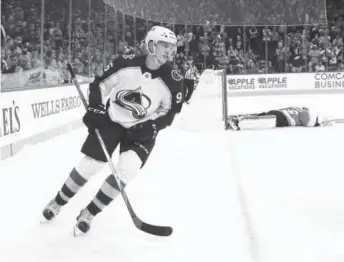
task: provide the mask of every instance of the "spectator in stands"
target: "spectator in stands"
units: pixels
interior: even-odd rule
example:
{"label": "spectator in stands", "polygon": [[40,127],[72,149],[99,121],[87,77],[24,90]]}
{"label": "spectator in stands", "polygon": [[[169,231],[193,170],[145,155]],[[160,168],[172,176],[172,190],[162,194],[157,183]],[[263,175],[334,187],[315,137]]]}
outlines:
{"label": "spectator in stands", "polygon": [[287,49],[282,41],[281,40],[278,44],[276,51],[276,68],[275,68],[277,72],[282,73],[286,72],[285,69],[285,63],[287,55]]}
{"label": "spectator in stands", "polygon": [[45,67],[48,68],[53,69],[57,68],[57,64],[55,51],[53,50],[49,50],[46,52],[45,61]]}
{"label": "spectator in stands", "polygon": [[41,62],[40,54],[37,48],[33,47],[35,48],[32,48],[31,57],[31,68],[41,68],[43,65],[42,60]]}
{"label": "spectator in stands", "polygon": [[344,62],[339,62],[339,65],[337,71],[342,72],[344,72]]}
{"label": "spectator in stands", "polygon": [[288,60],[288,64],[289,63],[291,68],[291,72],[299,73],[302,72],[303,68],[305,65],[305,58],[301,52],[299,47],[295,47],[292,51],[291,55]]}
{"label": "spectator in stands", "polygon": [[257,59],[257,55],[255,54],[251,48],[249,48],[248,52],[244,55],[246,55],[245,60],[247,71],[252,73],[256,72]]}
{"label": "spectator in stands", "polygon": [[7,66],[3,72],[4,74],[20,72],[22,71],[22,69],[18,64],[19,59],[18,55],[14,53],[14,54],[11,55],[10,65],[9,67],[7,63]]}
{"label": "spectator in stands", "polygon": [[[316,44],[312,44],[309,53],[308,51],[308,55],[310,59],[308,66],[308,71],[311,72],[315,70],[315,66],[318,66],[321,61],[320,62],[321,56],[321,52]],[[318,38],[314,38],[315,40]]]}

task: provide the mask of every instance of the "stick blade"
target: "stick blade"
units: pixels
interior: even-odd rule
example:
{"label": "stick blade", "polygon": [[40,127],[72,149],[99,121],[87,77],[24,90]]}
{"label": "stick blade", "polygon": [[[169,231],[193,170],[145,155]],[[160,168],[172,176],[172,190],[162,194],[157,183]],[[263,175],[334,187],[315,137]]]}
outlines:
{"label": "stick blade", "polygon": [[166,226],[157,226],[145,223],[141,223],[143,224],[138,228],[141,230],[147,233],[157,236],[170,236],[173,232],[173,231],[172,227]]}
{"label": "stick blade", "polygon": [[173,232],[173,228],[168,226],[158,226],[149,224],[141,221],[140,219],[136,218],[134,221],[135,226],[140,230],[149,234],[157,236],[170,236]]}

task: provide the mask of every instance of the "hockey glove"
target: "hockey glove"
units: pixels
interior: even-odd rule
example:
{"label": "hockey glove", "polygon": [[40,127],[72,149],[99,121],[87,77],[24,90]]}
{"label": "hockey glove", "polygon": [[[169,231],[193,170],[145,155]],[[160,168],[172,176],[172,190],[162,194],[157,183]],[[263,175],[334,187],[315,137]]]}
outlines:
{"label": "hockey glove", "polygon": [[127,134],[128,138],[132,140],[133,141],[150,141],[155,139],[158,133],[158,129],[156,125],[152,120],[148,120],[148,121],[141,123],[138,124],[128,129]]}
{"label": "hockey glove", "polygon": [[84,124],[88,127],[90,131],[92,131],[97,128],[99,128],[105,126],[107,122],[107,117],[108,119],[106,108],[102,105],[89,105],[87,109],[87,111],[83,118],[83,120]]}

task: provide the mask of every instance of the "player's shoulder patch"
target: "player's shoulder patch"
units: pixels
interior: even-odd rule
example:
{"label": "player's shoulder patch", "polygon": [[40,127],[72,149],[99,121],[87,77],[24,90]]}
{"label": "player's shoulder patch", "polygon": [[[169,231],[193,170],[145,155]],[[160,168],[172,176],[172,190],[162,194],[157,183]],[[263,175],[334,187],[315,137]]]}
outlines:
{"label": "player's shoulder patch", "polygon": [[95,73],[95,77],[98,78],[102,78],[104,74],[104,71],[98,71]]}
{"label": "player's shoulder patch", "polygon": [[130,60],[135,58],[137,56],[134,54],[123,54],[122,57],[124,59],[129,59]]}
{"label": "player's shoulder patch", "polygon": [[171,74],[172,78],[176,81],[180,81],[184,78],[182,76],[177,70],[173,69],[171,72]]}
{"label": "player's shoulder patch", "polygon": [[133,60],[137,60],[137,58],[139,57],[134,54],[123,54],[119,56],[117,56],[119,57],[115,59],[120,60],[123,62],[127,62],[131,63],[129,62]]}

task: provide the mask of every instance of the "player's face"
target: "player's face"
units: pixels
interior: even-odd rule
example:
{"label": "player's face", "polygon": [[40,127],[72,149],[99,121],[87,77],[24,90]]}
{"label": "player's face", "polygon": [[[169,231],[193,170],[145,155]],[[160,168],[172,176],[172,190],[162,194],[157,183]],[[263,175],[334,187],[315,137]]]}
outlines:
{"label": "player's face", "polygon": [[160,41],[156,44],[155,52],[155,56],[157,60],[160,64],[162,64],[166,63],[169,59],[175,55],[176,45],[171,43]]}

